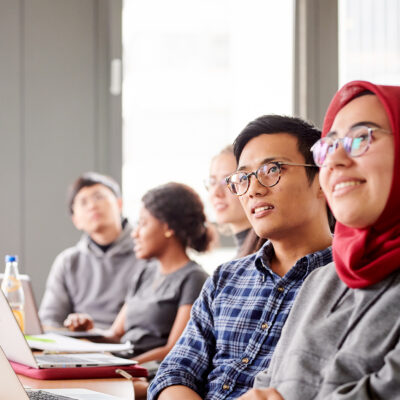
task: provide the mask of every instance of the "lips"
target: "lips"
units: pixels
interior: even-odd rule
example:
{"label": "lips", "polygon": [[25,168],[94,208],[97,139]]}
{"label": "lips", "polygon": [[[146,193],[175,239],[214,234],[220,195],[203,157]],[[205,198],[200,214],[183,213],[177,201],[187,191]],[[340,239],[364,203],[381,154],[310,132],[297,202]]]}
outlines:
{"label": "lips", "polygon": [[90,214],[90,219],[93,220],[99,220],[97,219],[101,218],[101,214],[97,212],[92,212],[94,213]]}
{"label": "lips", "polygon": [[228,207],[226,203],[216,203],[213,205],[216,211],[222,211],[226,209]]}
{"label": "lips", "polygon": [[345,190],[345,189],[349,189],[353,187],[358,186],[366,182],[365,180],[356,178],[341,178],[337,180],[336,180],[332,186],[332,191],[333,193]]}
{"label": "lips", "polygon": [[265,215],[275,208],[274,207],[272,204],[266,203],[257,203],[256,205],[252,207],[251,212],[253,214],[257,217],[260,217]]}

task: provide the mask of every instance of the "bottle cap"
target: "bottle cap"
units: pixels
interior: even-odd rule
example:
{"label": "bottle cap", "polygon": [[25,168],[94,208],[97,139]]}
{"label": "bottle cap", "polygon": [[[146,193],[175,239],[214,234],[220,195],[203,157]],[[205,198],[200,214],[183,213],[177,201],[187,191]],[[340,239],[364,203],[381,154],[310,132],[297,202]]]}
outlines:
{"label": "bottle cap", "polygon": [[5,257],[5,261],[6,263],[11,262],[16,262],[18,261],[18,257],[15,255],[6,255]]}

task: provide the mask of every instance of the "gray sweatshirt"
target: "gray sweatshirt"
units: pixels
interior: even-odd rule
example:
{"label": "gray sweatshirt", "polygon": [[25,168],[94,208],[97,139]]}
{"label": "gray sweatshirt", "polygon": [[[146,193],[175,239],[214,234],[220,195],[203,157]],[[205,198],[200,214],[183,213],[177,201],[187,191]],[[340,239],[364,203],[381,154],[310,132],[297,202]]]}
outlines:
{"label": "gray sweatshirt", "polygon": [[268,370],[258,375],[255,382],[255,387],[274,387],[281,393],[285,400],[335,400],[400,399],[400,271],[396,271],[379,283],[363,289],[350,289],[338,278],[333,263],[325,267],[314,271],[305,282],[296,300],[285,326]]}
{"label": "gray sweatshirt", "polygon": [[110,326],[123,305],[134,272],[146,263],[135,258],[132,239],[130,235],[133,228],[127,223],[121,234],[109,249],[104,253],[85,233],[76,245],[61,252],[56,258],[52,266],[47,282],[39,313],[42,323],[46,325],[55,326],[61,325],[68,314],[73,312],[88,313],[94,319],[96,327],[104,328]]}

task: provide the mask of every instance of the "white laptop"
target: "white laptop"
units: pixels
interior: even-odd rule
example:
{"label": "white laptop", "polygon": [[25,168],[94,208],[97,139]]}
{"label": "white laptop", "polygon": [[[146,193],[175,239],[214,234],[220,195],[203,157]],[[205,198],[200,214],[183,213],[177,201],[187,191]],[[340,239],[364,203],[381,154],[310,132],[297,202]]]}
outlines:
{"label": "white laptop", "polygon": [[101,353],[75,354],[46,354],[34,355],[25,338],[2,291],[0,289],[0,343],[8,359],[15,362],[34,368],[86,367],[103,366],[119,366],[136,364],[136,361],[113,356]]}
{"label": "white laptop", "polygon": [[85,389],[47,389],[43,390],[27,389],[25,390],[8,361],[1,347],[0,348],[0,374],[1,378],[0,391],[0,400],[30,400],[34,399],[43,400],[86,399],[84,400],[116,400],[121,398]]}

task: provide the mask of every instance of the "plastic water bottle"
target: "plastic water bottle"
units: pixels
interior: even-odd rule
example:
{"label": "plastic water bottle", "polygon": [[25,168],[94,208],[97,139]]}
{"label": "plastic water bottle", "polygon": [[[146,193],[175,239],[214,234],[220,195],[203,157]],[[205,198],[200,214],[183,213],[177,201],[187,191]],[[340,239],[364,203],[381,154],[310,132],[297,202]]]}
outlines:
{"label": "plastic water bottle", "polygon": [[6,255],[5,260],[6,265],[4,277],[2,283],[1,288],[4,294],[7,299],[17,321],[23,333],[24,331],[24,293],[20,276],[18,269],[18,260],[17,256],[10,255]]}

